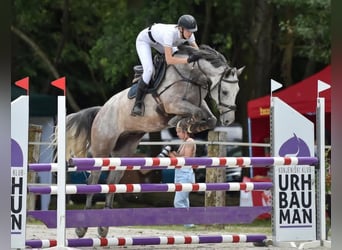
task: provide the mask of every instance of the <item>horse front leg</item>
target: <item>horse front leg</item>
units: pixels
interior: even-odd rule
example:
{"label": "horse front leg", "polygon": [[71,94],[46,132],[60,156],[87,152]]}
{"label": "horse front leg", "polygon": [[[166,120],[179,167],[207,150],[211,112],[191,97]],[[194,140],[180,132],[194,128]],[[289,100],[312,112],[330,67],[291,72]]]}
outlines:
{"label": "horse front leg", "polygon": [[175,127],[180,120],[187,119],[187,122],[192,124],[202,120],[205,119],[203,115],[203,112],[201,108],[185,100],[178,100],[173,102],[165,103],[164,105],[166,113],[175,115],[174,117],[169,120],[168,125],[171,127]]}
{"label": "horse front leg", "polygon": [[215,117],[213,118],[208,118],[208,120],[204,122],[204,121],[192,124],[189,125],[188,130],[189,133],[198,133],[205,130],[212,129],[216,126],[216,123],[217,121]]}
{"label": "horse front leg", "polygon": [[[101,171],[99,170],[95,170],[97,171],[92,171],[88,179],[87,183],[88,185],[91,184],[93,185],[98,183],[100,177]],[[84,236],[86,233],[88,228],[86,227],[79,227],[75,229],[75,231],[76,235],[80,238],[84,237]],[[92,207],[92,202],[94,194],[87,194],[86,198],[86,202],[85,209],[91,209]]]}
{"label": "horse front leg", "polygon": [[194,133],[197,133],[202,131],[215,128],[215,127],[217,123],[217,119],[214,115],[210,110],[206,102],[202,100],[200,112],[201,114],[197,117],[200,117],[200,119],[194,120],[195,121],[190,124],[189,123],[188,132]]}

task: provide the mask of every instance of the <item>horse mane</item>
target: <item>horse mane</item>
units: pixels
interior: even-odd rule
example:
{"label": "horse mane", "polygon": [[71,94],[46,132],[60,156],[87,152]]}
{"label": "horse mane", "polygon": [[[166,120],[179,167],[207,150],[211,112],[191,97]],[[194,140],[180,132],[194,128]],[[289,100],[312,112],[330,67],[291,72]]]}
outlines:
{"label": "horse mane", "polygon": [[196,49],[189,45],[181,45],[177,48],[179,49],[178,53],[183,54],[188,54],[188,55],[192,54],[196,54],[200,56],[201,58],[206,60],[209,62],[216,68],[223,66],[228,66],[228,63],[225,57],[220,53],[214,49],[207,45],[204,44],[199,46],[199,50]]}

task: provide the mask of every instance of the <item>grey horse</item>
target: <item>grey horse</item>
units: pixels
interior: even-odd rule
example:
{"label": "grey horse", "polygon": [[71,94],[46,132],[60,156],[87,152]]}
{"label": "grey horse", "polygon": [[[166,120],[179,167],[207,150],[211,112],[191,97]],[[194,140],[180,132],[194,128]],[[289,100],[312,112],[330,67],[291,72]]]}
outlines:
{"label": "grey horse", "polygon": [[[135,100],[128,98],[129,88],[114,95],[102,106],[89,108],[67,116],[66,136],[67,140],[67,159],[71,157],[85,157],[89,151],[92,157],[128,157],[133,155],[143,135],[148,132],[160,131],[166,128],[175,126],[177,122],[183,119],[187,122],[189,131],[195,133],[216,127],[217,119],[210,110],[205,100],[207,94],[216,104],[221,125],[227,126],[234,121],[236,106],[235,102],[239,89],[238,78],[245,67],[237,68],[229,66],[224,56],[220,53],[206,45],[202,45],[198,51],[189,46],[183,46],[179,48],[178,56],[188,55],[192,53],[198,53],[200,57],[198,61],[191,64],[168,65],[165,76],[155,94],[148,94],[145,98],[145,115],[135,117],[130,115]],[[110,171],[107,181],[108,184],[119,183],[124,171]],[[100,176],[100,171],[92,171],[87,184],[97,184]],[[106,194],[105,207],[112,208],[114,193]],[[87,194],[85,209],[91,209],[93,194]],[[98,227],[99,236],[105,237],[108,232],[108,227]],[[87,228],[77,228],[76,233],[80,238],[85,235]]]}

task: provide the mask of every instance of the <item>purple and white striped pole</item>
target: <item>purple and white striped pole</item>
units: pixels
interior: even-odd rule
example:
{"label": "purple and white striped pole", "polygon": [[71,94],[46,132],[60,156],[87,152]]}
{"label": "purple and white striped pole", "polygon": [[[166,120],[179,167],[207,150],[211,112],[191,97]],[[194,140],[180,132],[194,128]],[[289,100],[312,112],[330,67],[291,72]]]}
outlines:
{"label": "purple and white striped pole", "polygon": [[[262,242],[267,239],[266,235],[257,234],[253,235],[237,234],[232,234],[230,235],[201,235],[179,236],[163,236],[141,237],[125,237],[103,238],[91,238],[71,239],[67,239],[67,247],[93,247],[116,246],[143,245],[165,245],[188,244],[220,243],[233,243],[256,242]],[[26,246],[33,248],[47,248],[56,246],[57,242],[56,240],[40,240],[26,240]]]}
{"label": "purple and white striped pole", "polygon": [[[84,185],[66,185],[66,194],[78,194],[101,193],[133,193],[156,192],[172,192],[183,191],[188,192],[211,191],[223,190],[230,191],[238,191],[242,190],[246,191],[259,190],[264,190],[272,188],[273,184],[270,182],[244,182],[242,183],[176,183],[154,184],[106,184]],[[58,194],[58,186],[28,185],[28,191],[32,193],[41,194]]]}
{"label": "purple and white striped pole", "polygon": [[152,167],[161,166],[169,166],[166,168],[175,168],[175,166],[187,166],[190,168],[194,166],[252,166],[260,166],[283,165],[311,165],[317,163],[318,159],[315,157],[185,157],[166,158],[150,157],[133,157],[129,158],[72,158],[70,161],[71,164],[77,166],[89,166],[100,167],[104,166],[127,167],[119,170],[127,170],[133,166],[148,166]]}
{"label": "purple and white striped pole", "polygon": [[[317,163],[318,159],[315,157],[217,157],[185,158],[177,157],[179,158],[154,158],[147,157],[143,158],[72,158],[69,162],[75,166],[68,168],[68,172],[79,171],[92,171],[96,170],[107,171],[114,170],[118,171],[133,170],[150,170],[169,169],[190,168],[197,169],[227,167],[242,167],[261,166],[284,165],[311,165]],[[56,172],[58,169],[58,163],[31,163],[29,166],[29,170],[39,172],[47,171]]]}

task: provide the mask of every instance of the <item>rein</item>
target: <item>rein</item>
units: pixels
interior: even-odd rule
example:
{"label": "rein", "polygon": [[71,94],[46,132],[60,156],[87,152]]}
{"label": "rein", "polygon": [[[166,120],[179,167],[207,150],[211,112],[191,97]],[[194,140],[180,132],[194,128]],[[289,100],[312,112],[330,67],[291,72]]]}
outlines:
{"label": "rein", "polygon": [[[206,86],[202,85],[204,84],[199,84],[191,79],[191,78],[186,77],[173,65],[168,65],[168,67],[173,67],[173,68],[176,72],[181,78],[181,79],[174,82],[165,87],[158,95],[161,95],[163,93],[172,86],[177,83],[183,81],[194,84],[195,85],[199,87],[199,88],[208,89],[209,82],[206,83]],[[207,79],[209,78],[205,75]],[[202,71],[201,71],[202,73],[204,72]]]}
{"label": "rein", "polygon": [[[238,83],[238,80],[234,81],[227,80],[223,79],[224,75],[225,75],[230,71],[233,69],[228,66],[224,71],[221,76],[219,80],[215,85],[215,86],[217,85],[219,89],[218,90],[218,104],[216,105],[221,106],[226,108],[228,109],[220,113],[220,115],[233,111],[236,111],[236,105],[228,105],[224,103],[222,103],[221,98],[221,83],[224,82],[234,84]],[[198,59],[197,64],[197,65],[199,69],[207,79],[209,83],[209,94],[211,97],[211,90],[212,82],[208,76],[206,74],[200,65]]]}
{"label": "rein", "polygon": [[[172,66],[176,72],[181,78],[181,79],[174,82],[165,87],[164,88],[160,93],[155,92],[154,97],[154,98],[158,104],[162,106],[162,102],[159,97],[161,95],[165,92],[176,83],[184,81],[188,84],[193,84],[199,88],[200,99],[198,106],[200,106],[202,98],[201,93],[201,88],[207,90],[210,97],[211,99],[211,88],[213,84],[211,80],[207,75],[201,66],[199,62],[201,60],[199,60],[195,62],[194,61],[193,66],[196,64],[201,73],[205,76],[206,80],[206,84],[200,84],[194,81],[190,78],[189,77],[185,77],[174,65],[168,65],[168,67]],[[217,106],[220,106],[225,108],[223,112],[219,111],[220,115],[233,111],[236,111],[236,105],[228,105],[222,102],[221,99],[221,83],[224,82],[234,84],[238,83],[238,80],[232,81],[224,79],[225,75],[233,69],[228,66],[227,66],[220,77],[219,81],[214,85],[216,86],[217,84],[218,88],[218,102]],[[187,91],[185,91],[183,99],[184,98],[185,99]]]}
{"label": "rein", "polygon": [[[168,65],[168,67],[172,67],[181,78],[181,79],[174,82],[165,87],[160,93],[155,93],[154,97],[157,103],[160,104],[162,103],[159,97],[161,95],[165,92],[171,87],[175,84],[183,81],[187,83],[187,87],[188,89],[188,84],[193,84],[198,87],[199,91],[200,99],[199,97],[199,102],[198,107],[199,105],[200,107],[202,98],[201,93],[201,89],[206,89],[204,90],[210,89],[210,80],[205,74],[205,76],[209,81],[206,82],[206,84],[199,84],[198,82],[194,81],[190,78],[185,76],[173,65]],[[185,91],[183,99],[185,99],[187,91]]]}

